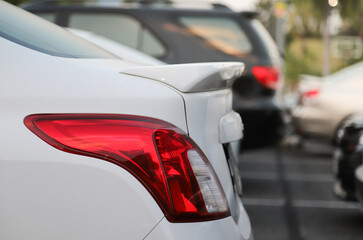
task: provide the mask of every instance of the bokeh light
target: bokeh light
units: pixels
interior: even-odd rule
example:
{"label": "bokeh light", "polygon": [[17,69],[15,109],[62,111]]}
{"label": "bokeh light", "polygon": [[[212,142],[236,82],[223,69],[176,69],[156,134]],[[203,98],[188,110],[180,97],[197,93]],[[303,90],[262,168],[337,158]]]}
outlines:
{"label": "bokeh light", "polygon": [[332,7],[336,7],[338,4],[339,3],[338,0],[328,0],[329,5]]}

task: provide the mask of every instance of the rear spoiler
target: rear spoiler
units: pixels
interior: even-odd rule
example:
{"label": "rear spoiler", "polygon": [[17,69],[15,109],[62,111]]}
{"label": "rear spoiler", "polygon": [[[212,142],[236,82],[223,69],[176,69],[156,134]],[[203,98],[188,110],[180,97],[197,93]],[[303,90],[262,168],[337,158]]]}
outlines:
{"label": "rear spoiler", "polygon": [[142,77],[161,82],[171,86],[184,93],[209,91],[227,88],[231,87],[236,79],[241,76],[244,70],[244,64],[240,62],[211,62],[209,63],[177,64],[173,65],[148,66],[123,69],[120,73],[129,75]]}

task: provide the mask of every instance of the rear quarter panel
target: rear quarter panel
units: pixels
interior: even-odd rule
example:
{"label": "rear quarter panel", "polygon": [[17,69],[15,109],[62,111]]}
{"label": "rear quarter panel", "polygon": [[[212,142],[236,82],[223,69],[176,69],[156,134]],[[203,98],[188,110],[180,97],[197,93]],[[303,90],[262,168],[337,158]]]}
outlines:
{"label": "rear quarter panel", "polygon": [[138,115],[158,118],[172,123],[187,132],[183,99],[176,91],[165,85],[153,81],[123,75],[104,67],[90,66],[88,62],[104,61],[102,66],[106,66],[111,60],[73,60],[54,57],[28,49],[0,38],[0,71],[2,75],[0,90],[0,193],[0,239],[51,239],[55,240],[104,239],[143,239],[165,216],[148,192],[131,174],[113,164],[97,159],[75,155],[60,151],[52,147],[33,134],[23,123],[25,117],[31,114],[54,113],[104,113]]}

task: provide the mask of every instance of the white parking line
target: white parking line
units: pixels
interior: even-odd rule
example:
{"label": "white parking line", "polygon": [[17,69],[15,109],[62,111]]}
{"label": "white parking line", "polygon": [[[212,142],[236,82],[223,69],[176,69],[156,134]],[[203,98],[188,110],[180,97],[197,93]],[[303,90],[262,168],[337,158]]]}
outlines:
{"label": "white parking line", "polygon": [[281,162],[285,165],[289,165],[308,166],[326,166],[330,166],[331,164],[330,158],[329,161],[323,160],[318,160],[314,159],[314,160],[305,159],[303,160],[284,160]]}
{"label": "white parking line", "polygon": [[[290,165],[311,166],[311,165],[316,166],[327,166],[331,165],[331,161],[325,160],[315,160],[317,159],[312,160],[308,159],[298,160],[292,160],[288,159],[290,160],[282,160],[282,164],[286,165]],[[253,159],[241,157],[239,159],[239,164],[242,165],[245,163],[246,164],[264,164],[262,165],[269,164],[276,164],[278,160],[274,159]]]}
{"label": "white parking line", "polygon": [[[333,178],[331,174],[317,174],[295,173],[291,173],[284,176],[284,180],[291,181],[313,182],[322,182],[331,183],[333,182]],[[245,179],[266,180],[278,180],[279,177],[277,172],[243,172],[239,175],[241,175],[242,180]]]}
{"label": "white parking line", "polygon": [[285,205],[286,203],[287,202],[283,199],[268,199],[250,198],[242,198],[242,201],[244,205],[255,206],[260,206],[277,207],[281,207]]}
{"label": "white parking line", "polygon": [[333,182],[333,179],[332,174],[286,174],[285,179],[285,180],[292,181],[296,181],[313,182],[329,182],[329,183]]}
{"label": "white parking line", "polygon": [[239,162],[238,160],[239,165],[243,165],[244,163],[249,164],[264,164],[262,165],[269,164],[273,164],[275,165],[277,161],[273,158],[274,159],[264,158],[253,159],[246,157],[239,157]]}
{"label": "white parking line", "polygon": [[338,209],[358,209],[359,205],[358,203],[350,202],[337,201],[311,200],[297,200],[293,201],[293,207],[308,208],[319,208]]}
{"label": "white parking line", "polygon": [[[359,204],[357,203],[350,202],[336,201],[314,200],[296,200],[292,201],[292,206],[298,208],[315,208],[336,209],[359,209]],[[286,205],[286,201],[283,199],[269,199],[249,198],[242,198],[242,201],[245,206],[254,206],[277,207],[281,207]]]}
{"label": "white parking line", "polygon": [[276,172],[244,172],[240,173],[243,182],[243,179],[248,179],[265,180],[278,180],[278,173]]}

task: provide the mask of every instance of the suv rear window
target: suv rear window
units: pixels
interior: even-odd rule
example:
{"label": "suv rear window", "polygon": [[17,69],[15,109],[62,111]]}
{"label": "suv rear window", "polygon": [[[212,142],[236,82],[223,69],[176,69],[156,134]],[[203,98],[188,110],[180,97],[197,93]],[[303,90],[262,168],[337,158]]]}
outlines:
{"label": "suv rear window", "polygon": [[250,41],[242,29],[239,25],[234,19],[226,17],[208,17],[182,16],[179,20],[187,29],[191,33],[203,39],[207,45],[213,46],[215,48],[227,54],[236,56],[241,57],[246,54],[252,52],[252,45]]}
{"label": "suv rear window", "polygon": [[56,17],[55,13],[36,13],[36,15],[48,21],[55,23]]}
{"label": "suv rear window", "polygon": [[89,31],[121,43],[155,57],[160,57],[166,54],[166,50],[159,40],[137,20],[134,18],[125,14],[94,13],[71,13],[69,21],[69,27]]}
{"label": "suv rear window", "polygon": [[65,30],[51,23],[25,11],[15,7],[7,3],[0,1],[0,36],[8,40],[28,48],[47,54],[61,57],[78,58],[115,58],[113,55],[77,37]]}

